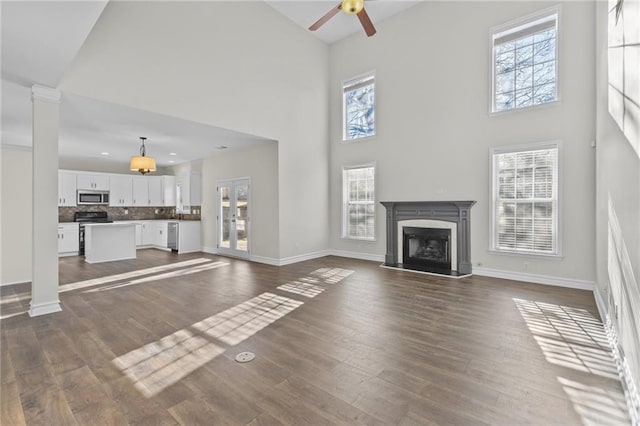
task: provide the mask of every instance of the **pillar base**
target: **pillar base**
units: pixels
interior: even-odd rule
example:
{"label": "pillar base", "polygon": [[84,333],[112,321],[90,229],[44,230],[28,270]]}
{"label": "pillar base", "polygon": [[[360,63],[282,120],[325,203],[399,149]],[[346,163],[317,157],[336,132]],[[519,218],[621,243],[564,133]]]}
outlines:
{"label": "pillar base", "polygon": [[31,303],[31,307],[28,313],[31,318],[32,317],[44,315],[62,311],[59,300],[54,302],[44,303],[35,305]]}

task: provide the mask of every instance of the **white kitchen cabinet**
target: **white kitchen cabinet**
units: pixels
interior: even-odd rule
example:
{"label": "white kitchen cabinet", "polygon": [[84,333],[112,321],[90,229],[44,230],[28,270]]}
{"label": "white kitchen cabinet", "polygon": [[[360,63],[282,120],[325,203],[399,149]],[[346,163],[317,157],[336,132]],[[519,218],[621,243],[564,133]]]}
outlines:
{"label": "white kitchen cabinet", "polygon": [[197,252],[202,250],[201,235],[201,221],[180,221],[178,231],[178,253],[184,253]]}
{"label": "white kitchen cabinet", "polygon": [[176,206],[178,211],[184,213],[191,213],[191,206],[197,206],[201,205],[201,190],[202,186],[201,181],[201,174],[198,172],[190,172],[190,173],[177,176],[176,179]]}
{"label": "white kitchen cabinet", "polygon": [[163,200],[164,196],[163,185],[163,176],[148,176],[148,197],[150,206],[164,206]]}
{"label": "white kitchen cabinet", "polygon": [[67,171],[58,171],[58,185],[59,199],[58,206],[76,206],[76,196],[77,190],[76,177],[76,173]]}
{"label": "white kitchen cabinet", "polygon": [[69,223],[59,223],[58,228],[58,251],[59,255],[77,255],[79,248],[79,223],[75,222],[71,222]]}
{"label": "white kitchen cabinet", "polygon": [[133,206],[149,206],[149,184],[148,177],[144,176],[133,176]]}
{"label": "white kitchen cabinet", "polygon": [[131,206],[133,203],[133,176],[123,175],[109,175],[110,201],[109,205],[118,207]]}
{"label": "white kitchen cabinet", "polygon": [[94,190],[109,191],[109,175],[105,174],[95,174],[77,173],[77,189],[86,190]]}
{"label": "white kitchen cabinet", "polygon": [[150,246],[155,244],[156,240],[156,231],[157,227],[154,221],[141,221],[142,226],[141,245],[144,246]]}
{"label": "white kitchen cabinet", "polygon": [[175,176],[162,176],[162,181],[163,197],[162,206],[176,206],[176,180]]}
{"label": "white kitchen cabinet", "polygon": [[167,248],[168,244],[168,221],[156,221],[154,225],[155,225],[155,240],[154,245],[163,248]]}

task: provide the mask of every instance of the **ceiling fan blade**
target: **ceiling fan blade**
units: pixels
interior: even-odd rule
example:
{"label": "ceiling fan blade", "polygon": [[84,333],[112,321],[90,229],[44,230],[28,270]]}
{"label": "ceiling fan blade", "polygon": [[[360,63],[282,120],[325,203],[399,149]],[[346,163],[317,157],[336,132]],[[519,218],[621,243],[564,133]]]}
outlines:
{"label": "ceiling fan blade", "polygon": [[312,25],[309,28],[310,31],[314,31],[321,27],[323,25],[339,12],[341,10],[342,2],[335,7],[333,8],[328,12]]}
{"label": "ceiling fan blade", "polygon": [[369,38],[370,37],[373,36],[376,32],[376,30],[367,13],[365,9],[363,8],[357,15],[365,32]]}

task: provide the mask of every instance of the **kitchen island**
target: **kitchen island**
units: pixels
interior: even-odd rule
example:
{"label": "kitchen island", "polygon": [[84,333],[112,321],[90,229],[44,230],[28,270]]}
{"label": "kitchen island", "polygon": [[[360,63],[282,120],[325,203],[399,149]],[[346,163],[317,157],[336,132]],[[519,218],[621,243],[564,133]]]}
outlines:
{"label": "kitchen island", "polygon": [[136,237],[135,224],[131,223],[89,223],[84,225],[85,233],[85,261],[88,263],[96,263],[130,259],[136,259]]}

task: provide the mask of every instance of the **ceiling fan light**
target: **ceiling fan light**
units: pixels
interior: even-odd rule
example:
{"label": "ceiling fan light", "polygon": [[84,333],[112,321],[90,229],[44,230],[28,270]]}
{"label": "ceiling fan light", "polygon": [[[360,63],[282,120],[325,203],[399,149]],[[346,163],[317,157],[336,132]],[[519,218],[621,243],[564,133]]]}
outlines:
{"label": "ceiling fan light", "polygon": [[364,6],[364,0],[343,0],[342,5],[342,10],[347,13],[350,14],[357,14],[362,11],[362,10]]}

